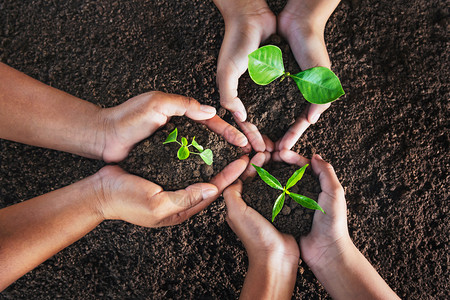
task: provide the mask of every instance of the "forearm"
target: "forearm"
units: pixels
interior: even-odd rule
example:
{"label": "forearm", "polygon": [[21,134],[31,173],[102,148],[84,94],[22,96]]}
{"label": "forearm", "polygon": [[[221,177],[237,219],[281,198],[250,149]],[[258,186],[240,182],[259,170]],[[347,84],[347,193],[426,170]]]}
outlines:
{"label": "forearm", "polygon": [[291,299],[295,284],[298,266],[299,265],[282,259],[277,259],[269,262],[261,261],[250,261],[248,270],[240,296],[240,299]]}
{"label": "forearm", "polygon": [[0,138],[6,139],[22,143],[64,151],[92,158],[101,158],[103,147],[102,124],[99,114],[100,108],[93,104],[46,85],[0,62]]}
{"label": "forearm", "polygon": [[335,299],[399,299],[398,297],[386,283],[359,250],[350,242],[349,246],[344,251],[334,258],[320,265],[312,267],[312,269],[317,278],[322,284],[330,295]]}
{"label": "forearm", "polygon": [[0,210],[0,291],[29,271],[64,248],[73,243],[85,235],[98,225],[103,219],[97,208],[99,203],[98,192],[96,188],[97,174],[71,185],[15,205],[10,206]]}

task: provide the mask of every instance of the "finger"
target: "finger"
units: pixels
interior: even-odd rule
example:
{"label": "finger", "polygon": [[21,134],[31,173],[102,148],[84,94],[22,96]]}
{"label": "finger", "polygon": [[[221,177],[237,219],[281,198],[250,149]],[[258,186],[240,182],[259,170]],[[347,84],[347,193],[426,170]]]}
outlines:
{"label": "finger", "polygon": [[236,120],[243,122],[246,120],[247,116],[246,110],[242,102],[238,97],[238,93],[237,91],[239,78],[245,71],[245,69],[241,72],[229,61],[233,58],[228,58],[228,64],[224,65],[221,54],[219,56],[219,63],[217,75],[217,84],[219,88],[220,98],[220,104],[225,108],[231,112]]}
{"label": "finger", "polygon": [[315,124],[318,120],[319,119],[321,114],[328,109],[331,105],[331,103],[326,103],[328,104],[310,104],[308,111],[308,122],[311,124]]}
{"label": "finger", "polygon": [[272,153],[271,158],[273,161],[277,162],[281,162],[283,161],[280,156],[280,151],[276,151]]}
{"label": "finger", "polygon": [[168,117],[173,116],[180,116],[185,115],[190,118],[194,120],[203,120],[212,118],[216,114],[216,110],[214,107],[206,105],[202,105],[196,100],[192,98],[174,94],[170,94],[159,92],[153,92],[154,97],[160,97],[157,102],[156,111]]}
{"label": "finger", "polygon": [[249,143],[247,137],[236,128],[223,120],[219,116],[215,115],[215,116],[209,119],[199,121],[199,123],[206,125],[210,129],[216,133],[222,136],[230,143],[236,146],[243,147],[247,146]]}
{"label": "finger", "polygon": [[278,145],[277,149],[279,150],[288,149],[288,150],[292,148],[296,143],[300,137],[310,125],[310,124],[305,114],[302,113],[302,114],[296,121],[288,130],[284,136],[283,136]]}
{"label": "finger", "polygon": [[275,149],[275,146],[272,140],[271,141],[267,135],[263,135],[262,137],[264,141],[266,149],[266,151],[271,152]]}
{"label": "finger", "polygon": [[344,197],[344,191],[338,179],[333,167],[328,163],[323,160],[320,155],[315,154],[312,159],[311,162],[313,170],[319,178],[321,188],[322,192],[324,192],[333,198]]}
{"label": "finger", "polygon": [[240,178],[244,182],[248,179],[252,178],[257,174],[256,169],[251,165],[254,164],[261,167],[265,164],[266,157],[265,153],[261,152],[259,152],[253,157],[245,170],[242,174]]}
{"label": "finger", "polygon": [[257,152],[264,152],[266,147],[265,143],[261,134],[255,125],[248,122],[237,122],[237,123],[247,138],[253,149]]}
{"label": "finger", "polygon": [[152,202],[158,205],[157,209],[165,216],[157,226],[165,226],[179,224],[200,211],[208,205],[198,205],[204,202],[208,204],[213,201],[210,201],[213,197],[218,195],[218,191],[215,185],[207,183],[199,183],[188,186],[186,189],[178,190],[173,192],[167,191],[162,192],[152,197]]}
{"label": "finger", "polygon": [[264,152],[265,156],[265,160],[264,165],[268,163],[271,159],[271,152],[267,151]]}
{"label": "finger", "polygon": [[242,216],[245,212],[248,206],[242,199],[242,189],[243,185],[242,181],[238,179],[235,183],[231,185],[224,190],[223,196],[226,204],[227,212],[226,218],[227,222],[233,231],[237,232],[240,226],[237,226],[242,218]]}
{"label": "finger", "polygon": [[281,160],[289,164],[293,164],[302,167],[307,164],[310,164],[310,160],[304,157],[293,151],[289,150],[281,150],[279,153]]}
{"label": "finger", "polygon": [[221,194],[225,188],[234,182],[245,170],[249,162],[249,157],[245,155],[231,163],[227,166],[209,182],[215,185],[219,191],[217,196]]}

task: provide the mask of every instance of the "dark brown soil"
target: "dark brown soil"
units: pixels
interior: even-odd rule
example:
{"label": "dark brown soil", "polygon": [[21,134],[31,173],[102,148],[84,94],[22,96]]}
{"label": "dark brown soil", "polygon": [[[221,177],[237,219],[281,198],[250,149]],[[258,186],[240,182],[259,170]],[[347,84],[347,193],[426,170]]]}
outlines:
{"label": "dark brown soil", "polygon": [[[401,298],[412,299],[449,299],[449,166],[449,10],[445,0],[378,1],[372,0],[343,0],[330,19],[325,34],[334,71],[340,78],[346,92],[298,142],[293,149],[307,157],[316,152],[332,163],[346,191],[349,227],[353,241]],[[222,17],[211,1],[134,0],[130,1],[43,1],[0,1],[0,60],[48,84],[105,107],[114,106],[138,94],[152,90],[183,94],[219,108],[219,95],[215,83],[217,59],[224,32]],[[117,221],[104,222],[88,235],[47,261],[6,289],[0,296],[6,299],[95,299],[99,298],[156,299],[236,299],[242,286],[247,266],[245,250],[225,221],[225,205],[221,198],[207,209],[181,225],[162,229],[147,229]],[[0,140],[0,207],[11,205],[75,182],[99,170],[105,163],[63,153]],[[239,93],[249,110],[249,118],[264,133],[276,140],[306,105],[293,84],[287,80],[264,87],[256,86],[245,73],[240,82]],[[168,132],[166,128],[138,146],[123,165],[132,171],[174,189],[191,183],[200,170],[199,181],[206,178],[196,157],[184,162],[193,174],[178,179],[167,173],[167,166],[181,166],[175,157],[176,149],[159,145]],[[301,262],[293,299],[323,299],[329,297],[306,265]],[[213,173],[240,154],[238,150],[214,136],[195,133],[197,140],[208,147],[218,146]],[[271,41],[286,51],[286,69],[298,70],[285,42],[274,36]],[[278,13],[287,1],[273,0],[268,3]],[[167,158],[160,157],[154,153],[167,148]],[[179,118],[172,126],[184,126],[185,118]],[[278,176],[288,179],[292,171]],[[227,112],[223,118],[232,121]]]}

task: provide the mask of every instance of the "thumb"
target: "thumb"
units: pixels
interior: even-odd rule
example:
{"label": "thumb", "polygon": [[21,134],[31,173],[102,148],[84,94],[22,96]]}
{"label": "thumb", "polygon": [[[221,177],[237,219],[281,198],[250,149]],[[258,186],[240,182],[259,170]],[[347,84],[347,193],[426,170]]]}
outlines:
{"label": "thumb", "polygon": [[185,115],[190,118],[194,120],[204,120],[212,118],[216,114],[216,110],[214,107],[206,105],[202,105],[196,100],[192,98],[174,94],[169,94],[159,93],[164,95],[162,100],[159,105],[157,109],[159,112],[168,117],[173,116],[180,116]]}
{"label": "thumb", "polygon": [[333,167],[328,163],[322,159],[320,155],[315,154],[311,160],[311,163],[313,170],[319,178],[321,188],[322,192],[324,192],[333,198],[344,198],[344,192],[343,188],[338,179]]}
{"label": "thumb", "polygon": [[331,106],[331,103],[326,103],[328,104],[310,104],[308,111],[307,118],[309,123],[311,124],[315,124],[318,120],[319,119],[321,114]]}

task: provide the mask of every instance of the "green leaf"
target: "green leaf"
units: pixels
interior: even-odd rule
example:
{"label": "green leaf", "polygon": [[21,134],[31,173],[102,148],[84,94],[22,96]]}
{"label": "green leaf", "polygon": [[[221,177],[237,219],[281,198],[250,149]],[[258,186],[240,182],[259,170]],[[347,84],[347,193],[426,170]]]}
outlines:
{"label": "green leaf", "polygon": [[338,77],[329,69],[324,67],[315,67],[290,76],[296,83],[303,96],[308,102],[316,104],[325,104],[333,101],[345,94]]}
{"label": "green leaf", "polygon": [[207,165],[212,165],[213,161],[213,155],[212,150],[208,149],[207,149],[200,153],[200,156]]}
{"label": "green leaf", "polygon": [[302,177],[305,171],[308,166],[308,164],[307,164],[301,168],[293,173],[293,174],[289,179],[286,184],[286,189],[288,189],[295,185]]}
{"label": "green leaf", "polygon": [[192,140],[192,145],[200,152],[201,152],[205,149],[195,141],[195,136]]}
{"label": "green leaf", "polygon": [[249,74],[252,80],[256,83],[260,85],[266,85],[270,83],[284,74],[284,68],[281,49],[276,46],[271,45],[267,45],[260,48],[249,54],[248,68]]}
{"label": "green leaf", "polygon": [[289,196],[293,199],[299,204],[305,207],[310,209],[319,210],[325,213],[324,211],[316,201],[305,196],[293,193],[289,193]]}
{"label": "green leaf", "polygon": [[283,192],[283,193],[279,195],[274,204],[272,212],[272,222],[273,222],[275,218],[279,213],[282,209],[284,204],[285,198],[285,192]]}
{"label": "green leaf", "polygon": [[190,153],[189,149],[185,146],[181,146],[183,147],[180,147],[177,153],[177,157],[181,160],[187,159],[189,157]]}
{"label": "green leaf", "polygon": [[182,137],[181,141],[183,146],[187,146],[188,144],[188,142],[186,138],[184,137]]}
{"label": "green leaf", "polygon": [[172,142],[176,142],[177,136],[177,134],[178,132],[176,127],[168,136],[163,144],[171,143]]}
{"label": "green leaf", "polygon": [[283,187],[278,180],[262,168],[253,164],[252,165],[256,170],[261,179],[270,186],[274,188],[279,190],[283,190]]}

